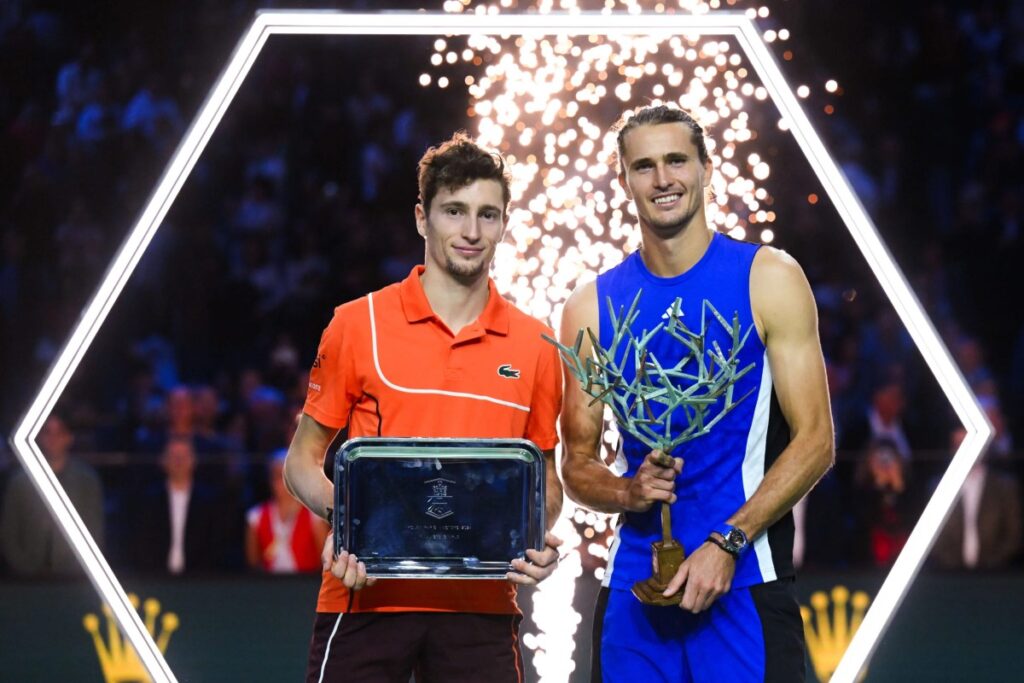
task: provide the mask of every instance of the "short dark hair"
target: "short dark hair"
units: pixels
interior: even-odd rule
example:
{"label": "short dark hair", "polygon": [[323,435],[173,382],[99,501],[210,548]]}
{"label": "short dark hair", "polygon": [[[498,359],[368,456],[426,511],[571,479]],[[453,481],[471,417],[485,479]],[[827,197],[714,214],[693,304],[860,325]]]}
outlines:
{"label": "short dark hair", "polygon": [[662,105],[648,105],[626,112],[613,127],[617,134],[617,148],[620,170],[624,170],[625,138],[628,132],[642,126],[672,123],[681,123],[690,129],[692,140],[697,149],[701,164],[706,164],[709,158],[706,142],[706,135],[704,129],[691,114],[679,108]]}
{"label": "short dark hair", "polygon": [[495,180],[501,184],[503,196],[503,212],[507,212],[511,198],[510,183],[511,179],[502,156],[498,152],[486,150],[471,139],[465,131],[458,131],[448,140],[435,147],[429,148],[418,163],[419,198],[425,212],[429,212],[431,202],[440,189],[456,190],[479,180]]}

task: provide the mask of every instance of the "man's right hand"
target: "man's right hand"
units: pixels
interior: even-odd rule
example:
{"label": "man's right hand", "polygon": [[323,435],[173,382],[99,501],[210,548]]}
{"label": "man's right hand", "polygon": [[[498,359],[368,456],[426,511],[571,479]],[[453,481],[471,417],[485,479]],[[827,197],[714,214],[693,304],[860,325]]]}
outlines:
{"label": "man's right hand", "polygon": [[334,555],[333,532],[327,536],[322,553],[322,564],[325,571],[329,570],[336,578],[340,579],[345,587],[353,591],[357,591],[376,582],[376,578],[367,578],[365,566],[355,555],[343,550],[339,555]]}
{"label": "man's right hand", "polygon": [[633,477],[629,478],[625,494],[624,509],[631,512],[643,512],[649,510],[655,502],[675,503],[677,497],[674,491],[676,477],[680,474],[683,464],[683,458],[673,457],[656,450],[649,453]]}

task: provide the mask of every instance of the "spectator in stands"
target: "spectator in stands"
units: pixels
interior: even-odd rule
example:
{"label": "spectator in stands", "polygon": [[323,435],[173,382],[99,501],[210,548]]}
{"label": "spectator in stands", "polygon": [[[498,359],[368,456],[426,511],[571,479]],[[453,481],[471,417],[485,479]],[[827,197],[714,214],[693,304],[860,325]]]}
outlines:
{"label": "spectator in stands", "polygon": [[224,441],[219,428],[222,407],[220,397],[217,390],[213,386],[207,385],[201,385],[192,390],[192,407],[195,438],[202,443],[209,444],[217,450],[225,450]]}
{"label": "spectator in stands", "polygon": [[995,394],[994,376],[985,361],[984,353],[978,340],[972,337],[965,336],[958,340],[955,349],[956,360],[965,378],[977,394]]}
{"label": "spectator in stands", "polygon": [[268,467],[271,499],[249,509],[247,516],[246,555],[248,564],[251,568],[273,573],[314,572],[321,570],[321,554],[329,529],[324,520],[314,516],[300,503],[288,493],[284,485],[283,472],[287,449],[281,449],[274,453]]}
{"label": "spectator in stands", "polygon": [[176,437],[170,439],[165,446],[160,461],[163,478],[145,490],[143,494],[135,503],[133,518],[136,522],[133,542],[135,567],[141,571],[177,575],[224,569],[228,563],[231,547],[223,530],[231,514],[218,498],[218,492],[196,478],[196,453],[190,438]]}
{"label": "spectator in stands", "polygon": [[114,98],[111,87],[106,80],[101,80],[82,107],[75,124],[74,140],[89,153],[99,153],[103,151],[107,142],[112,141],[118,132],[119,122],[121,116],[120,107]]}
{"label": "spectator in stands", "polygon": [[905,463],[909,464],[912,456],[911,447],[905,432],[903,420],[906,407],[906,401],[902,382],[892,380],[877,388],[872,395],[871,405],[861,422],[851,425],[843,440],[842,449],[851,451],[862,450],[869,446],[873,441],[886,440]]}
{"label": "spectator in stands", "polygon": [[862,553],[875,567],[889,567],[903,548],[919,512],[908,477],[908,461],[900,454],[898,444],[885,438],[873,440],[857,464],[854,481],[856,513],[861,540],[860,546]]}
{"label": "spectator in stands", "polygon": [[81,49],[77,59],[61,66],[57,74],[56,83],[56,105],[52,123],[58,125],[70,122],[98,89],[104,77],[103,71],[100,67],[97,50],[94,43],[88,41]]}
{"label": "spectator in stands", "polygon": [[248,395],[247,411],[250,419],[250,445],[253,450],[265,452],[271,450],[285,442],[283,437],[292,420],[292,414],[287,411],[287,405],[283,392],[269,385],[262,385]]}
{"label": "spectator in stands", "polygon": [[192,393],[187,387],[179,386],[172,389],[168,394],[166,404],[166,415],[167,419],[166,434],[166,439],[184,438],[194,440],[195,436],[195,428],[194,421],[195,413]]}
{"label": "spectator in stands", "polygon": [[185,386],[176,386],[167,392],[167,394],[158,400],[156,411],[150,411],[145,422],[135,432],[135,445],[138,450],[149,453],[161,453],[170,439],[181,438],[193,441],[194,434],[193,421],[194,412],[190,392]]}
{"label": "spectator in stands", "polygon": [[[54,577],[75,575],[80,572],[80,564],[25,471],[19,470],[11,476],[3,500],[0,522],[3,555],[9,568],[17,575],[27,577]],[[63,419],[54,413],[45,422],[39,434],[38,444],[49,465],[97,544],[102,547],[104,539],[102,486],[99,477],[92,467],[70,455],[74,437]]]}
{"label": "spectator in stands", "polygon": [[1007,423],[1000,402],[996,396],[991,394],[978,394],[979,402],[990,422],[994,431],[993,439],[988,447],[986,455],[990,460],[998,460],[1003,465],[1012,456],[1013,446],[1013,440],[1008,428]]}
{"label": "spectator in stands", "polygon": [[157,149],[165,150],[177,142],[185,125],[175,99],[167,92],[162,77],[150,72],[146,82],[127,103],[121,115],[120,126],[123,131],[136,134]]}
{"label": "spectator in stands", "polygon": [[[1007,567],[1021,550],[1024,520],[1021,504],[1021,492],[1017,478],[989,466],[986,454],[979,459],[967,476],[959,500],[953,509],[933,548],[932,557],[936,564],[947,569],[997,569]],[[952,432],[950,440],[951,453],[958,449],[966,434],[961,427]]]}

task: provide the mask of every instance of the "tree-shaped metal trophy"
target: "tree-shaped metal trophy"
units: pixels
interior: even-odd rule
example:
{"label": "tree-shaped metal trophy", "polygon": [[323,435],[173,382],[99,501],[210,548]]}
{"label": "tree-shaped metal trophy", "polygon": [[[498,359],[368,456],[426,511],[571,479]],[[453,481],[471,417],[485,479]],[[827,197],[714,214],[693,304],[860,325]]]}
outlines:
{"label": "tree-shaped metal trophy", "polygon": [[[730,324],[707,299],[702,305],[699,331],[693,331],[683,324],[680,297],[676,299],[660,323],[651,330],[643,330],[638,336],[633,333],[641,294],[639,290],[627,312],[620,308],[617,315],[609,297],[607,301],[612,329],[610,347],[603,348],[591,328],[581,329],[572,348],[548,337],[544,338],[557,346],[564,363],[592,399],[591,405],[599,401],[610,408],[620,430],[626,431],[650,448],[669,455],[680,445],[706,434],[754,390],[738,398],[734,398],[734,388],[737,381],[755,367],[753,363],[739,370],[739,353],[753,329],[753,325],[742,331],[737,313]],[[633,585],[632,592],[645,604],[664,606],[678,604],[680,596],[664,597],[663,592],[685,558],[683,546],[672,537],[670,505],[666,502],[661,504],[662,539],[652,544],[653,576]],[[648,348],[653,339],[665,333],[682,345],[685,353],[672,367],[664,367]],[[726,353],[715,340],[707,343],[708,324],[722,325],[731,340],[731,347]],[[582,359],[580,354],[585,333],[591,342],[591,356]],[[672,429],[682,421],[672,419],[681,410],[687,426],[683,430]],[[624,372],[631,363],[633,372]]]}

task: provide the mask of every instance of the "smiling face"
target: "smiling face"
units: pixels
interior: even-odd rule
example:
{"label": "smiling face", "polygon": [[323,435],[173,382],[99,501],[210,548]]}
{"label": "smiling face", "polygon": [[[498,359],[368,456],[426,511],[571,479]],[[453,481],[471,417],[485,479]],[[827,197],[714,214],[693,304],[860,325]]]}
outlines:
{"label": "smiling face", "polygon": [[425,212],[422,204],[415,206],[417,230],[426,240],[426,268],[445,272],[461,284],[470,284],[486,276],[497,245],[502,239],[504,231],[503,188],[497,180],[484,179],[474,181],[460,188],[440,188],[431,200],[429,213]]}
{"label": "smiling face", "polygon": [[710,159],[702,163],[690,129],[682,123],[662,123],[637,127],[625,133],[622,166],[619,179],[628,196],[634,203],[642,228],[662,238],[668,238],[680,233],[694,221],[705,226],[704,207],[704,192],[710,182],[712,167]]}

